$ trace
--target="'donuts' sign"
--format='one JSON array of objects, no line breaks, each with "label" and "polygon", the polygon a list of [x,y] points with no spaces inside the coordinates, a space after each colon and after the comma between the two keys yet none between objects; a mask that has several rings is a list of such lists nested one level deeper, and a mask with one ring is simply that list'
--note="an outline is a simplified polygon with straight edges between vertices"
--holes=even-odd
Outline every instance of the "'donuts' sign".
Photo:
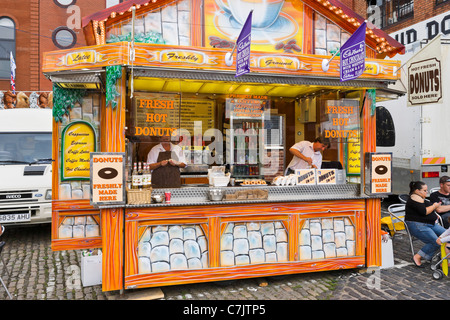
[{"label": "'donuts' sign", "polygon": [[100,205],[125,204],[124,170],[125,154],[123,153],[91,153],[91,160],[90,158],[91,166],[91,205]]},{"label": "'donuts' sign", "polygon": [[431,103],[437,103],[442,97],[442,86],[441,61],[435,58],[425,60],[412,63],[411,64],[408,69],[409,90],[408,91],[408,105],[419,105]]},{"label": "'donuts' sign", "polygon": [[366,188],[366,193],[370,195],[381,194],[390,194],[392,191],[392,153],[366,153],[366,172],[365,176],[366,182],[365,184]]}]

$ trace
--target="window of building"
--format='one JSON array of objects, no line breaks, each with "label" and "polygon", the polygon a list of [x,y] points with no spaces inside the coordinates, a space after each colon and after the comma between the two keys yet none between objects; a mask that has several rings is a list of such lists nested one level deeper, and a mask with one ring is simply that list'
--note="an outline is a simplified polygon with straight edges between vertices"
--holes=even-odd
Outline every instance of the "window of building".
[{"label": "window of building", "polygon": [[436,0],[436,5],[438,5],[449,1],[450,0]]},{"label": "window of building", "polygon": [[123,0],[106,0],[106,7],[108,8],[116,5],[123,2]]},{"label": "window of building", "polygon": [[391,147],[395,146],[395,128],[393,120],[391,114],[385,107],[381,106],[376,108],[376,147]]},{"label": "window of building", "polygon": [[71,29],[67,27],[61,26],[63,27],[59,27],[53,31],[52,38],[53,42],[58,48],[63,49],[69,49],[75,46],[77,39],[76,33]]},{"label": "window of building", "polygon": [[54,0],[55,4],[59,6],[59,7],[66,8],[70,6],[75,4],[76,2],[76,0]]},{"label": "window of building", "polygon": [[0,79],[8,79],[11,77],[10,60],[10,53],[11,51],[15,57],[15,24],[13,20],[9,18],[5,17],[0,17]]},{"label": "window of building", "polygon": [[[387,27],[402,20],[414,16],[414,0],[370,0],[368,5],[379,7],[380,11],[379,12],[380,17],[375,17],[375,19],[378,23],[377,24],[381,28]],[[435,0],[438,1],[448,1],[446,0]]]}]

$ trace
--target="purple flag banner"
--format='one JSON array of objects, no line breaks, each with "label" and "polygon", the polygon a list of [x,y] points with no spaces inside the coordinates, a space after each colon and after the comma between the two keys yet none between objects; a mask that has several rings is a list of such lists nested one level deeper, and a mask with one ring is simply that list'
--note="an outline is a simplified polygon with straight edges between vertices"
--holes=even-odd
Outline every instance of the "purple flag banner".
[{"label": "purple flag banner", "polygon": [[351,80],[359,77],[363,73],[365,69],[366,47],[365,41],[366,31],[366,22],[364,22],[351,36],[341,48],[340,51],[340,82]]},{"label": "purple flag banner", "polygon": [[235,77],[245,74],[250,72],[250,63],[251,41],[251,35],[252,13],[254,11],[250,11],[250,12],[238,38],[236,43],[237,47],[236,62],[236,73]]}]

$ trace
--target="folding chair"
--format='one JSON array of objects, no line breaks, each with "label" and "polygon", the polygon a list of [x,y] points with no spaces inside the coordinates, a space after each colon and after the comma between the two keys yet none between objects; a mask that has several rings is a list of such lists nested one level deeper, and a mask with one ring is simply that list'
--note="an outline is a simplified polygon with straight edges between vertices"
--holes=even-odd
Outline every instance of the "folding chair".
[{"label": "folding chair", "polygon": [[398,196],[398,197],[401,203],[406,204],[407,200],[409,199],[409,195],[407,194],[401,194],[399,195]]},{"label": "folding chair", "polygon": [[429,191],[429,193],[430,195],[435,192],[440,190],[440,187],[433,187],[435,188],[431,188]]},{"label": "folding chair", "polygon": [[[3,247],[4,247],[6,243],[4,241],[0,241],[0,257],[5,269],[8,276],[10,279],[10,274],[8,270],[7,266],[3,258],[2,253]],[[0,274],[0,281],[2,285],[5,289],[10,299],[12,300],[13,298],[6,286]],[[0,234],[3,235],[5,228],[4,226],[1,226],[2,233]]]},{"label": "folding chair", "polygon": [[[393,231],[392,239],[394,240],[396,234],[399,233],[404,230],[408,236],[412,255],[414,257],[415,253],[413,245],[413,238],[411,235],[408,227],[404,220],[405,218],[405,204],[393,204],[388,207],[388,211],[390,215]],[[405,228],[403,229],[398,229],[398,224],[396,228],[396,223],[401,225]]]}]

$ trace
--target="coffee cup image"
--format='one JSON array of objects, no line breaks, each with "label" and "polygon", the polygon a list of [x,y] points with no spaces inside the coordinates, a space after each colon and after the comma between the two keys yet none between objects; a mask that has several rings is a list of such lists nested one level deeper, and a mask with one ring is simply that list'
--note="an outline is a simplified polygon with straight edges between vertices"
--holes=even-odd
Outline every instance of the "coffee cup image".
[{"label": "coffee cup image", "polygon": [[252,21],[252,28],[262,29],[270,27],[278,18],[285,1],[286,0],[215,0],[220,9],[224,11],[224,13],[229,15],[242,25],[244,24],[251,10],[253,10]]}]

